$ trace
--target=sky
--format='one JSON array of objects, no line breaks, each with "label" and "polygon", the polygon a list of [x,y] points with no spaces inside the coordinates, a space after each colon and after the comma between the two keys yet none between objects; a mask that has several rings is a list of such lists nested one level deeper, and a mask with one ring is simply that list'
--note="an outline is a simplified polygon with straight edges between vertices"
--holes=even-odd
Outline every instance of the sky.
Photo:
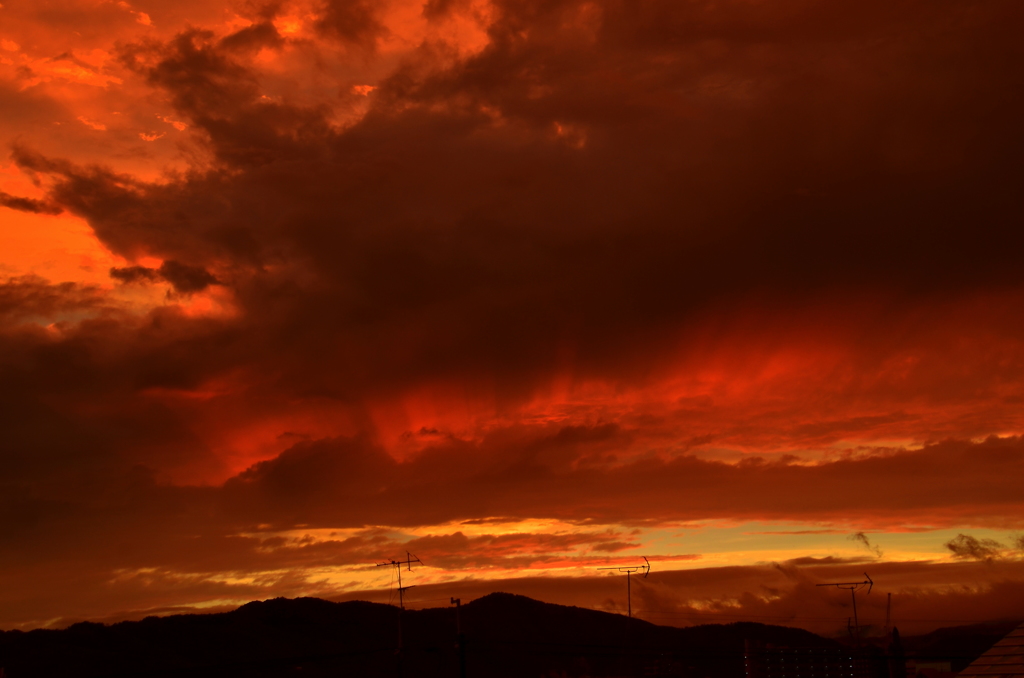
[{"label": "sky", "polygon": [[618,613],[627,607],[623,574],[598,568],[652,564],[633,588],[633,612],[650,621],[680,625],[748,619],[843,635],[852,612],[849,592],[817,584],[873,579],[875,588],[857,593],[861,624],[882,629],[891,593],[891,620],[905,632],[1014,616],[1024,609],[1024,207],[1024,44],[1019,0],[253,0],[2,0],[0,7],[0,576],[0,629],[25,629],[231,607],[276,596],[395,601],[395,568],[377,564],[412,554],[422,562],[402,575],[410,607],[431,607],[500,590]]}]

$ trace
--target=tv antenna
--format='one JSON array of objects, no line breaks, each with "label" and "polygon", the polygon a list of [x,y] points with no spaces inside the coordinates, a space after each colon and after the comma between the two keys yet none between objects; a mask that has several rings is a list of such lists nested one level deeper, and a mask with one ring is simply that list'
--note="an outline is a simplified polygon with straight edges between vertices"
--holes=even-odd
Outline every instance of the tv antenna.
[{"label": "tv antenna", "polygon": [[398,573],[398,590],[400,598],[400,609],[404,610],[404,591],[413,588],[414,586],[403,587],[401,578],[402,574],[402,566],[406,567],[407,571],[412,571],[411,565],[414,563],[423,563],[419,558],[414,556],[407,551],[407,558],[404,560],[398,560],[390,559],[384,562],[376,564],[378,567],[383,566],[391,566],[395,567]]},{"label": "tv antenna", "polygon": [[627,573],[627,601],[628,617],[631,618],[631,587],[630,578],[633,573],[643,571],[643,578],[647,577],[650,571],[651,567],[646,556],[642,556],[645,562],[643,565],[611,567],[602,567],[596,569],[603,570],[615,570],[621,573]]},{"label": "tv antenna", "polygon": [[404,675],[404,654],[403,639],[402,618],[404,610],[404,591],[414,587],[414,586],[403,587],[401,579],[402,566],[405,566],[408,572],[412,570],[411,565],[414,563],[423,563],[420,559],[414,556],[407,551],[407,556],[405,560],[398,560],[390,559],[381,563],[377,563],[377,567],[386,566],[394,566],[398,573],[398,588],[400,599],[400,608],[398,616],[398,633],[397,644],[398,674],[400,677]]},{"label": "tv antenna", "polygon": [[857,615],[856,597],[855,597],[856,592],[865,586],[869,587],[867,592],[869,595],[873,586],[873,582],[868,574],[865,571],[864,575],[866,580],[859,582],[825,583],[815,585],[819,587],[826,586],[833,586],[840,589],[850,590],[853,609],[854,632],[855,640],[858,647],[860,646],[860,638],[859,621]]}]

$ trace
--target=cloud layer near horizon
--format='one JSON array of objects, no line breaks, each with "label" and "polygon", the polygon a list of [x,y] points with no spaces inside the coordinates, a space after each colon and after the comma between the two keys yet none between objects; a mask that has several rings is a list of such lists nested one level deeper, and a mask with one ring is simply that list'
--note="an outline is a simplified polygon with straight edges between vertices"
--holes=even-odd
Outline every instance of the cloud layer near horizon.
[{"label": "cloud layer near horizon", "polygon": [[[286,530],[410,528],[492,519],[567,521],[577,532],[471,536],[445,526],[426,547],[453,571],[491,568],[483,552],[498,549],[508,567],[640,549],[645,542],[628,529],[697,520],[828,522],[853,532],[917,527],[1021,529],[1024,415],[1024,282],[1021,278],[1022,47],[1013,30],[1024,11],[1015,2],[722,3],[680,2],[306,3],[216,5],[65,2],[50,15],[16,0],[0,8],[8,22],[0,95],[14,113],[0,128],[13,153],[0,189],[0,210],[44,220],[83,219],[113,264],[107,284],[18,274],[0,281],[0,477],[4,573],[29,592],[7,623],[34,623],[104,607],[80,598],[63,611],[45,593],[74,565],[89,596],[127,602],[148,571],[199,583],[211,601],[229,594],[212,576],[277,577],[317,591],[304,569],[347,566],[400,549],[403,538],[362,535],[296,546],[271,535]],[[78,23],[77,45],[61,44],[64,21]]]}]

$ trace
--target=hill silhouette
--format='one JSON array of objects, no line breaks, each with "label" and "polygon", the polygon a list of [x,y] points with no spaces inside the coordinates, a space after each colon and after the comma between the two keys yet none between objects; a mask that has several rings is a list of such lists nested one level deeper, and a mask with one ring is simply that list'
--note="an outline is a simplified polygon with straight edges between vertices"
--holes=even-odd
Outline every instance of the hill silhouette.
[{"label": "hill silhouette", "polygon": [[[107,625],[85,622],[62,630],[0,631],[0,662],[8,678],[73,677],[78,678],[168,676],[353,676],[458,677],[459,673],[455,607],[412,610],[401,613],[404,652],[397,652],[400,611],[394,606],[359,601],[336,603],[313,598],[278,599],[246,604],[228,613],[175,615]],[[459,611],[464,638],[466,675],[470,678],[499,678],[651,675],[738,678],[744,675],[744,648],[747,641],[764,646],[839,649],[839,643],[799,629],[744,622],[683,628],[665,627],[611,613],[545,603],[518,595],[495,593],[466,604]]]}]

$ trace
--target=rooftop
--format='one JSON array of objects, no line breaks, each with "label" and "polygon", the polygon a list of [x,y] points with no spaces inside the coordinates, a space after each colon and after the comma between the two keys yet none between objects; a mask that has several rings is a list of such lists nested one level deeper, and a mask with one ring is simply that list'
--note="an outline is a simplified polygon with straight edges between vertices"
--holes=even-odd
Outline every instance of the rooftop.
[{"label": "rooftop", "polygon": [[1010,633],[972,663],[959,674],[960,678],[978,677],[993,678],[1024,678],[1024,623]]}]

